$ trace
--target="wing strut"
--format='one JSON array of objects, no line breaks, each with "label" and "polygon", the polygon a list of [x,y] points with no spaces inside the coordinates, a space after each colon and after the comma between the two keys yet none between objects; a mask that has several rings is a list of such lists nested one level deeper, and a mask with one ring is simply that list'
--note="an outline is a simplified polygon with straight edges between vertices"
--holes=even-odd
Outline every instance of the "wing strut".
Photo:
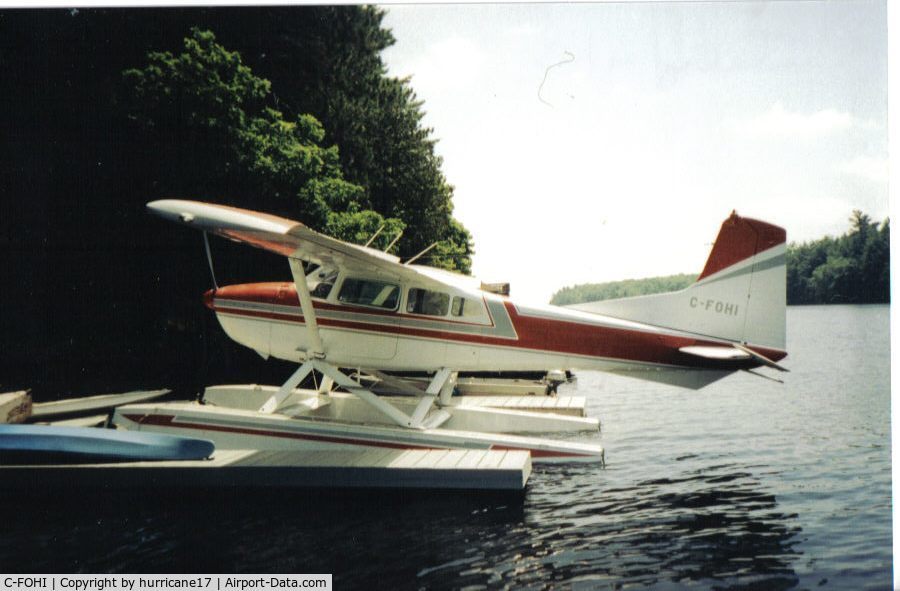
[{"label": "wing strut", "polygon": [[302,262],[298,259],[291,257],[288,258],[294,281],[309,339],[310,347],[306,352],[306,359],[325,359],[325,352],[318,328],[315,311],[311,299]]},{"label": "wing strut", "polygon": [[204,230],[203,234],[205,249],[209,267],[213,283],[214,288],[218,289],[218,287],[214,270],[212,258],[208,238],[208,233]]}]

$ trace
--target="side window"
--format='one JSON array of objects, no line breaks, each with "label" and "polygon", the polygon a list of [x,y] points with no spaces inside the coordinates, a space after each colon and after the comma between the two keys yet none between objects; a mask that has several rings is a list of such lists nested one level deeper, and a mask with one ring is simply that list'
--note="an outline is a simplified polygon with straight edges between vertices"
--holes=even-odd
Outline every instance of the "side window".
[{"label": "side window", "polygon": [[482,305],[480,301],[454,296],[451,307],[451,315],[457,317],[461,317],[472,318],[482,316]]},{"label": "side window", "polygon": [[337,271],[328,271],[324,269],[319,269],[318,271],[307,276],[307,282],[310,288],[310,293],[312,298],[327,299],[337,277]]},{"label": "side window", "polygon": [[408,297],[406,309],[408,313],[438,316],[446,316],[448,312],[450,303],[450,298],[448,294],[441,292],[432,291],[418,288],[411,288],[408,293]]},{"label": "side window", "polygon": [[400,290],[397,285],[371,280],[346,278],[341,286],[338,300],[344,303],[370,306],[393,310],[397,308]]}]

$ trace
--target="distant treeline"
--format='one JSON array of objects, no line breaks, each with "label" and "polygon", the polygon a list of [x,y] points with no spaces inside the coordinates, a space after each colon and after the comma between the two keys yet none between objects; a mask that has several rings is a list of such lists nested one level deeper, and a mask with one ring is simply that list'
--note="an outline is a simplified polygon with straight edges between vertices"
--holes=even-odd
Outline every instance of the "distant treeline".
[{"label": "distant treeline", "polygon": [[650,294],[670,292],[684,289],[696,280],[697,274],[676,274],[676,275],[590,284],[581,284],[563,288],[552,295],[551,304],[556,305],[565,305]]},{"label": "distant treeline", "polygon": [[[788,305],[843,303],[888,303],[890,299],[889,281],[890,277],[889,245],[890,241],[889,219],[879,225],[859,210],[855,210],[850,218],[851,230],[837,238],[827,237],[807,243],[789,245],[787,251],[787,301]],[[593,284],[583,284],[564,288],[552,295],[551,304],[564,305],[675,291],[685,288],[695,281],[697,274],[681,274],[668,276]]]},{"label": "distant treeline", "polygon": [[871,303],[888,303],[890,299],[890,236],[889,219],[879,224],[857,209],[850,218],[851,230],[837,238],[827,237],[808,243],[790,245],[787,254],[787,304]]}]

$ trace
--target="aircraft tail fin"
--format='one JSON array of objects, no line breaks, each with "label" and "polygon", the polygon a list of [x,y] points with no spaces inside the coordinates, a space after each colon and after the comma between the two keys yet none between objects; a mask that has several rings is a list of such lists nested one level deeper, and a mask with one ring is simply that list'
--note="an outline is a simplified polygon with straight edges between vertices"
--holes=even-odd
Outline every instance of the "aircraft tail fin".
[{"label": "aircraft tail fin", "polygon": [[572,305],[570,308],[639,322],[772,350],[783,351],[785,347],[786,277],[786,231],[782,228],[762,221],[741,217],[734,212],[723,223],[713,248],[701,273],[694,284],[682,291]]}]

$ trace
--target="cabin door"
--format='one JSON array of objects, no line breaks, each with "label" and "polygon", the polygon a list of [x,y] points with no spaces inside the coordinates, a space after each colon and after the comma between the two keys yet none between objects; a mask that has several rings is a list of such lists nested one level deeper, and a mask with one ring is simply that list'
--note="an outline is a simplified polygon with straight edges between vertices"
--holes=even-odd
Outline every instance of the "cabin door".
[{"label": "cabin door", "polygon": [[378,367],[378,363],[393,359],[397,352],[398,333],[400,322],[398,311],[401,294],[399,282],[379,279],[344,277],[338,289],[335,305],[329,305],[318,314],[319,322],[329,352],[329,358],[339,354],[350,365],[365,366],[368,362]]}]

